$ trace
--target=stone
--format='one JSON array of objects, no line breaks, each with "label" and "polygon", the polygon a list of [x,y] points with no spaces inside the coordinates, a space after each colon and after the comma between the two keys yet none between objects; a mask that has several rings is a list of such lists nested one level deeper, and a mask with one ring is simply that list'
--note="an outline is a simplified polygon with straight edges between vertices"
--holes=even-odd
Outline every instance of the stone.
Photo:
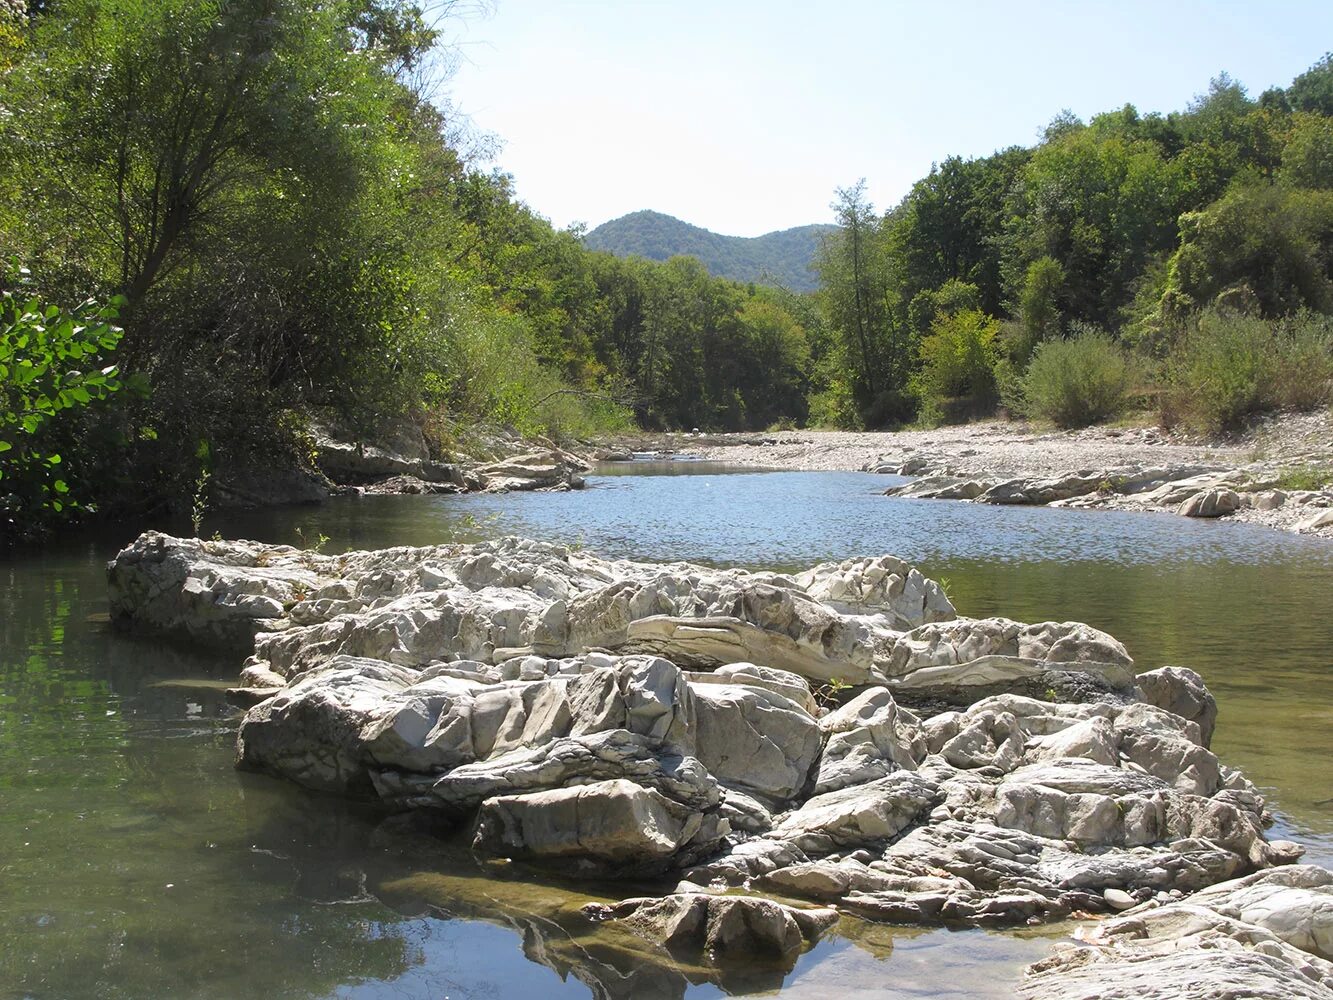
[{"label": "stone", "polygon": [[1217,487],[1200,491],[1182,502],[1176,512],[1185,517],[1211,518],[1220,517],[1233,513],[1241,507],[1240,498],[1236,491],[1225,487]]},{"label": "stone", "polygon": [[1130,894],[1122,890],[1114,888],[1107,888],[1102,892],[1103,898],[1110,909],[1117,911],[1127,910],[1138,904],[1137,900]]},{"label": "stone", "polygon": [[1135,678],[1136,687],[1143,701],[1197,724],[1201,735],[1201,743],[1206,749],[1210,744],[1217,717],[1217,704],[1200,675],[1185,667],[1165,666],[1154,670],[1139,674]]},{"label": "stone", "polygon": [[1327,960],[1333,944],[1333,872],[1314,866],[1292,866],[1262,872],[1212,886],[1183,901],[1135,908],[1132,912],[1079,932],[1080,945],[1059,947],[1052,956],[1027,968],[1019,995],[1026,1000],[1116,1000],[1232,997],[1259,1000],[1333,1000],[1333,963]]},{"label": "stone", "polygon": [[1300,520],[1295,524],[1294,529],[1299,532],[1315,531],[1326,528],[1333,527],[1333,506]]},{"label": "stone", "polygon": [[[652,870],[656,863],[671,858],[705,830],[704,817],[656,791],[622,778],[530,793],[492,797],[481,802],[473,846],[478,852],[514,858],[546,860],[572,858],[585,863],[616,866],[620,870]],[[713,829],[713,839],[727,831]]]},{"label": "stone", "polygon": [[819,850],[825,843],[831,848],[859,847],[868,843],[886,841],[913,823],[938,800],[939,790],[936,784],[912,772],[899,772],[865,784],[813,796],[798,808],[777,819],[771,837],[789,841],[807,853]]},{"label": "stone", "polygon": [[658,898],[634,898],[613,905],[589,904],[583,911],[597,920],[614,920],[635,933],[678,953],[705,955],[716,960],[752,960],[768,958],[793,958],[838,921],[837,911],[825,908],[799,908],[752,896],[723,896],[700,893],[681,893]]},{"label": "stone", "polygon": [[[1266,807],[1259,790],[1210,752],[1217,705],[1198,674],[1176,666],[1135,673],[1129,653],[1115,638],[1081,623],[961,618],[919,571],[889,556],[828,563],[795,575],[617,561],[521,539],[328,555],[250,542],[202,542],[147,533],[123,551],[108,570],[117,624],[248,650],[237,695],[251,705],[237,731],[237,764],[322,791],[368,800],[389,814],[417,816],[434,831],[466,830],[476,854],[517,859],[599,878],[662,878],[694,896],[701,886],[764,891],[836,905],[867,919],[915,923],[1014,924],[1135,907],[1132,917],[1170,898],[1297,860],[1299,846],[1265,839]],[[1324,947],[1323,887],[1268,880],[1232,894],[1208,919],[1248,923],[1283,947]],[[767,909],[742,907],[693,939],[727,951]],[[770,914],[755,946],[790,953],[790,927]],[[812,688],[835,679],[855,685],[844,705],[825,709]],[[692,902],[676,915],[705,929],[713,902]]]},{"label": "stone", "polygon": [[912,770],[926,753],[915,715],[899,709],[887,688],[873,686],[819,720],[820,731],[826,736],[823,752],[819,759],[814,792],[818,794],[853,785],[860,785],[901,769]]},{"label": "stone", "polygon": [[767,689],[738,685],[708,685],[691,685],[696,723],[692,747],[705,767],[723,783],[779,803],[796,797],[804,789],[821,748],[820,728],[813,718],[795,703]]}]

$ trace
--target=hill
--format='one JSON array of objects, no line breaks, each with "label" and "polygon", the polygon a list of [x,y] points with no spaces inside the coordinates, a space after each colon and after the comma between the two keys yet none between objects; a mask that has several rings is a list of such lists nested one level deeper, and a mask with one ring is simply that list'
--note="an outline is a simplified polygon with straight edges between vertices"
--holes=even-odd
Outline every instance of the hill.
[{"label": "hill", "polygon": [[821,238],[837,228],[831,225],[810,225],[774,232],[751,238],[720,235],[661,213],[646,210],[631,213],[598,226],[584,237],[584,244],[591,249],[609,252],[621,257],[636,255],[662,262],[677,254],[697,257],[713,276],[740,281],[776,284],[801,292],[814,290],[818,281],[810,267]]}]

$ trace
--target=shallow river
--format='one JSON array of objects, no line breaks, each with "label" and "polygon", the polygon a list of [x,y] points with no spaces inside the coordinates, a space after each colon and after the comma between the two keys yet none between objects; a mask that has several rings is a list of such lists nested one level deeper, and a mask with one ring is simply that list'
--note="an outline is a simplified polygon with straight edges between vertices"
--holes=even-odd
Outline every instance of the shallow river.
[{"label": "shallow river", "polygon": [[[105,561],[139,529],[137,525],[68,541],[0,565],[0,997],[427,998],[715,996],[781,988],[783,997],[1009,997],[1023,965],[1042,956],[1065,927],[1020,934],[890,928],[846,919],[785,977],[768,969],[733,970],[721,982],[707,969],[655,964],[627,940],[589,931],[575,915],[578,903],[634,890],[523,877],[509,866],[479,867],[462,851],[263,777],[237,774],[230,768],[235,718],[221,696],[238,671],[237,659],[111,633],[105,625]],[[1333,657],[1333,544],[1267,530],[1163,516],[890,500],[877,494],[894,479],[854,473],[749,473],[681,462],[608,468],[579,493],[498,496],[370,498],[207,521],[203,531],[287,543],[329,535],[325,551],[519,534],[582,546],[605,555],[789,569],[860,553],[900,555],[942,580],[963,615],[1087,621],[1120,637],[1144,669],[1171,662],[1203,672],[1222,707],[1214,749],[1264,787],[1279,818],[1274,834],[1306,843],[1311,861],[1333,864],[1333,697],[1327,689]]]}]

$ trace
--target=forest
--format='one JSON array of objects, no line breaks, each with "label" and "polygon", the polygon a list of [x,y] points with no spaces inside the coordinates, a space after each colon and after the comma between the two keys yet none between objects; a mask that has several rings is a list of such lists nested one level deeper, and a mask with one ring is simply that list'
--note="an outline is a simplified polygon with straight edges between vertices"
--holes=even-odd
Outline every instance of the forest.
[{"label": "forest", "polygon": [[477,166],[439,70],[440,23],[406,0],[0,0],[0,530],[16,537],[98,509],[133,515],[187,505],[203,477],[309,462],[308,423],[319,418],[368,434],[385,417],[413,415],[443,451],[460,426],[486,421],[565,441],[638,427],[724,430],[795,426],[881,427],[1011,412],[1070,426],[1145,407],[1214,432],[1267,407],[1326,405],[1333,371],[1333,57],[1255,98],[1224,73],[1182,112],[1143,114],[1129,106],[1084,121],[1056,115],[1038,144],[976,159],[944,158],[889,211],[878,213],[857,183],[835,193],[833,231],[818,254],[819,289],[808,293],[713,278],[694,257],[658,262],[591,251],[518,200],[507,175]]}]

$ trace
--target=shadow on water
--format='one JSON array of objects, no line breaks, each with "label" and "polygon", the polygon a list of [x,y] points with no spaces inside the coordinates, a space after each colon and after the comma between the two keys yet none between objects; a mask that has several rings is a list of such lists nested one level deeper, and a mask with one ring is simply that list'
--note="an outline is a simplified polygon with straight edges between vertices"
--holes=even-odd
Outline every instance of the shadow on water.
[{"label": "shadow on water", "polygon": [[[536,877],[515,866],[481,867],[455,845],[351,806],[230,769],[235,719],[220,690],[236,675],[236,658],[109,632],[102,562],[137,531],[123,527],[0,563],[0,997],[690,997],[782,989],[783,996],[1009,996],[1022,966],[1046,952],[1051,927],[1033,935],[890,928],[848,919],[792,967],[716,968],[586,921],[577,906],[635,890]],[[944,578],[964,614],[1088,620],[1122,638],[1142,665],[1179,661],[1202,670],[1222,702],[1217,749],[1271,790],[1287,833],[1308,843],[1316,860],[1333,861],[1333,794],[1324,762],[1333,750],[1333,713],[1325,690],[1333,616],[1333,546],[1275,532],[1162,518],[888,500],[877,493],[892,480],[855,474],[736,474],[671,461],[597,477],[579,494],[371,498],[218,519],[204,529],[286,543],[328,534],[328,550],[521,534],[584,546],[606,555],[789,568],[863,552],[893,552]]]}]

